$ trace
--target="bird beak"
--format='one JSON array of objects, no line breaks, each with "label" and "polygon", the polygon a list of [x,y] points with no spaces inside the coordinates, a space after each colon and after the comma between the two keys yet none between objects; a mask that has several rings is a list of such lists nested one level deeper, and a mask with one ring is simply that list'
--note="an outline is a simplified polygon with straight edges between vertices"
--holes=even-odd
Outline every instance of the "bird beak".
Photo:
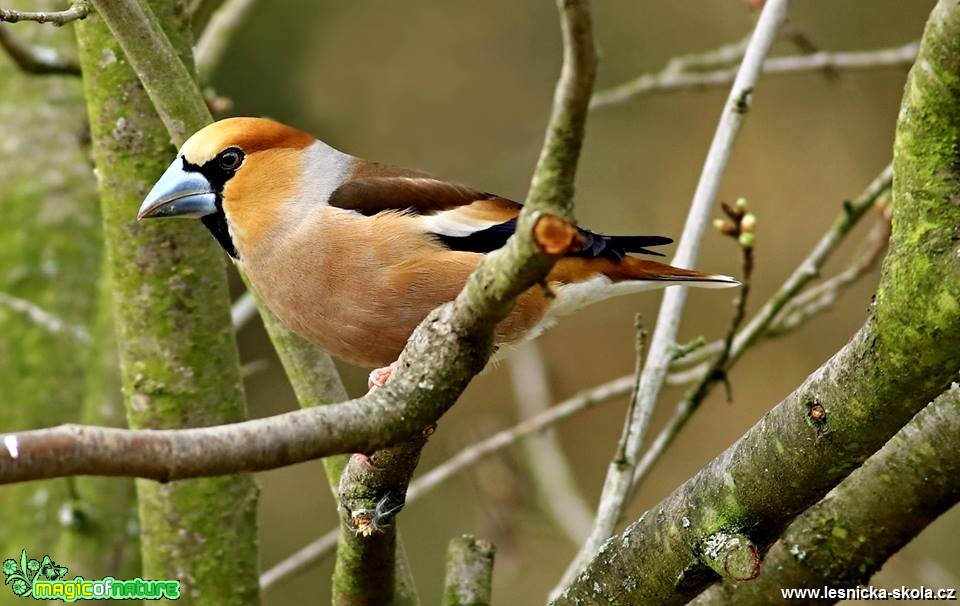
[{"label": "bird beak", "polygon": [[179,217],[184,218],[199,218],[217,212],[216,203],[216,196],[209,181],[199,172],[183,170],[183,159],[178,157],[164,173],[151,190],[141,205],[137,216],[138,220],[149,218]]}]

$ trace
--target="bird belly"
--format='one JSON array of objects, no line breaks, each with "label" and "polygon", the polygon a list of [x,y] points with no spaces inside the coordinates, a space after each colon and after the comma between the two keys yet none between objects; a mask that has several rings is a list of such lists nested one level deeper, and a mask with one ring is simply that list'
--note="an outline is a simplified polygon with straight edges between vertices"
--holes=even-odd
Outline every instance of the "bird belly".
[{"label": "bird belly", "polygon": [[[370,266],[342,267],[336,272],[324,272],[323,276],[305,272],[297,276],[281,275],[297,269],[289,265],[280,273],[242,264],[255,289],[267,305],[288,328],[340,360],[363,367],[383,367],[395,361],[418,324],[435,308],[456,298],[476,264],[475,260],[441,258],[429,263],[403,263],[370,272]],[[521,340],[526,333],[540,322],[549,303],[541,287],[535,286],[520,296],[514,309],[496,328],[494,340],[496,345],[504,345]]]}]

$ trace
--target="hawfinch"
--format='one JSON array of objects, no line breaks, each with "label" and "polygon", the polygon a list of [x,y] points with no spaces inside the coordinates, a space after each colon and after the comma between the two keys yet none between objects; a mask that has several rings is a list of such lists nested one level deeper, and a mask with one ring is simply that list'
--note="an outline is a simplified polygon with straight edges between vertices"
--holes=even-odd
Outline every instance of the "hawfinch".
[{"label": "hawfinch", "polygon": [[[258,295],[289,328],[341,360],[365,367],[386,366],[396,359],[416,326],[432,309],[455,298],[484,254],[501,247],[514,231],[520,203],[411,170],[368,161],[343,153],[306,133],[264,118],[232,118],[213,123],[193,135],[146,197],[137,218],[198,217],[235,262],[242,268]],[[547,278],[554,296],[547,297],[541,287],[530,288],[518,298],[515,308],[496,330],[496,344],[505,345],[534,337],[564,315],[613,296],[678,284],[709,287],[735,286],[739,282],[727,276],[706,274],[626,255],[630,253],[663,256],[646,248],[671,243],[669,238],[657,236],[608,236],[581,229],[584,246],[558,261]]]}]

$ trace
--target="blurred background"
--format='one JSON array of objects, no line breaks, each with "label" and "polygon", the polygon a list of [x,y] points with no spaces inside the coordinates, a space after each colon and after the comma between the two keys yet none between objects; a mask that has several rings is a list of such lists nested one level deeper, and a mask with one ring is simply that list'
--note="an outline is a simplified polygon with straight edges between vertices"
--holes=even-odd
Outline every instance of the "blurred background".
[{"label": "blurred background", "polygon": [[[299,127],[352,154],[424,170],[522,201],[542,140],[561,57],[555,4],[547,0],[490,0],[486,2],[275,0],[259,3],[233,42],[212,84],[218,94],[233,100],[232,115],[266,115]],[[828,74],[819,71],[762,78],[721,189],[720,200],[747,198],[758,219],[752,315],[806,255],[840,211],[843,200],[856,197],[890,160],[894,127],[907,69],[886,68]],[[581,224],[606,233],[679,235],[728,87],[651,94],[592,113],[578,176],[577,215]],[[439,602],[448,539],[470,532],[497,544],[494,599],[503,604],[540,604],[576,551],[574,546],[543,511],[521,448],[513,448],[485,461],[404,510],[399,522],[424,604]],[[727,403],[720,388],[707,400],[633,500],[627,518],[634,519],[723,450],[845,342],[863,320],[877,279],[874,271],[832,308],[787,337],[766,341],[753,348],[731,372],[733,400]],[[664,66],[669,58],[741,40],[753,27],[755,14],[741,0],[700,0],[696,3],[641,0],[606,0],[592,3],[601,54],[599,90]],[[661,294],[654,292],[597,304],[562,323],[538,340],[557,401],[632,371],[634,364],[634,315],[640,313],[651,330]],[[807,0],[791,6],[791,23],[821,50],[863,50],[896,46],[918,39],[934,0]],[[265,570],[336,524],[334,505],[319,461],[261,474],[262,561]],[[442,420],[421,461],[421,474],[473,442],[521,419],[505,363],[477,377],[459,403]],[[559,440],[575,472],[576,485],[593,508],[620,432],[627,399],[621,397],[558,426]],[[938,521],[885,566],[873,583],[880,586],[960,587],[960,556],[956,549],[960,517],[956,509]],[[260,324],[253,321],[239,334],[242,360],[258,369],[246,382],[252,417],[296,409],[296,402]],[[729,323],[731,291],[691,291],[680,339],[720,338]],[[328,595],[332,559],[267,591],[265,604],[301,604]],[[740,263],[735,243],[710,229],[697,268],[737,276]],[[844,268],[876,219],[867,217],[826,268],[827,275]],[[654,436],[683,391],[666,389],[650,430]],[[365,392],[367,369],[340,366],[351,395]],[[784,40],[776,45],[777,54],[796,54],[796,47]]]}]

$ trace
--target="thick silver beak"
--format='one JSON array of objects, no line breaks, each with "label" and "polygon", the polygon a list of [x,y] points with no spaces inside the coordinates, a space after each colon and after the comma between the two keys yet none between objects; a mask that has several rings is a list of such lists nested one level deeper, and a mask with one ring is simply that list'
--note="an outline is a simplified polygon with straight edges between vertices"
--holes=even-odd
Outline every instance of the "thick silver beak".
[{"label": "thick silver beak", "polygon": [[179,156],[163,174],[151,190],[141,205],[137,216],[138,220],[149,218],[177,217],[184,218],[199,218],[216,212],[216,196],[208,180],[200,172],[184,171],[183,161]]}]

